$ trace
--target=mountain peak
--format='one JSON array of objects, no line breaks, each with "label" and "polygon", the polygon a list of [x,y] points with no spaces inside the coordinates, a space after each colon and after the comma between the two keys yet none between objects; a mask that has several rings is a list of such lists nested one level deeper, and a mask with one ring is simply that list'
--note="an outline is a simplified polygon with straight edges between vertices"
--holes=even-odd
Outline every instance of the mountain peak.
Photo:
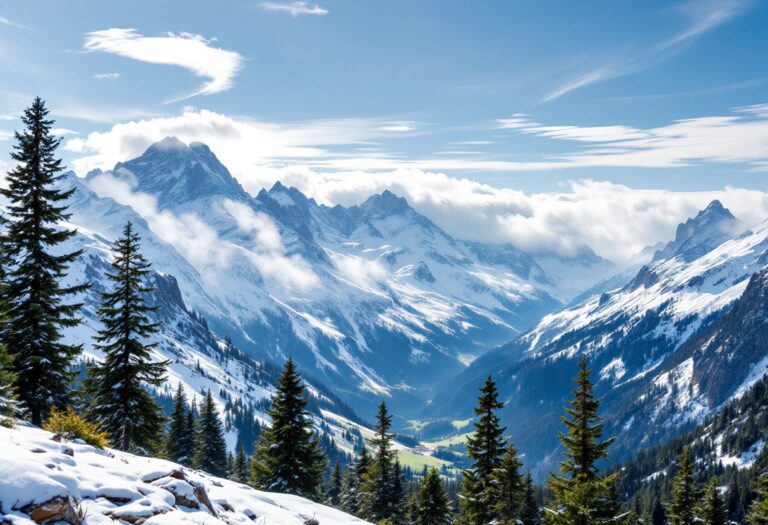
[{"label": "mountain peak", "polygon": [[385,190],[381,194],[377,194],[370,197],[361,205],[361,209],[367,214],[383,217],[394,215],[399,215],[408,212],[411,208],[406,199],[398,196],[389,190]]},{"label": "mountain peak", "polygon": [[684,261],[692,261],[720,244],[731,237],[738,227],[739,222],[733,215],[719,200],[715,199],[708,204],[704,209],[699,211],[695,217],[690,218],[685,222],[678,225],[674,240],[655,253],[653,259],[654,261],[680,255]]},{"label": "mountain peak", "polygon": [[124,169],[131,174],[131,180],[137,183],[136,189],[156,196],[161,207],[167,207],[205,197],[219,195],[237,199],[250,198],[247,194],[207,145],[199,142],[193,142],[188,145],[175,137],[169,136],[149,146],[141,156],[124,163],[117,164],[112,172],[120,178]]}]

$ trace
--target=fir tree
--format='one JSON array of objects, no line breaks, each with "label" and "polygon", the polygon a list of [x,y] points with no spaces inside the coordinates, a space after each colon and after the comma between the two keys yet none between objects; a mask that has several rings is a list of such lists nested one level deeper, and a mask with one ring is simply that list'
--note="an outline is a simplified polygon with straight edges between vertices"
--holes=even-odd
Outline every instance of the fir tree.
[{"label": "fir tree", "polygon": [[536,492],[531,473],[529,472],[525,478],[524,490],[520,514],[520,522],[524,525],[540,525],[540,513],[539,506],[536,499]]},{"label": "fir tree", "polygon": [[703,498],[698,507],[697,518],[704,525],[725,525],[726,521],[726,514],[723,500],[718,489],[717,481],[717,477],[712,477],[704,490]]},{"label": "fir tree", "polygon": [[512,525],[517,523],[520,518],[520,514],[525,487],[519,470],[522,465],[516,448],[513,444],[509,444],[499,466],[494,473],[490,491],[493,508],[494,521],[500,525]]},{"label": "fir tree", "polygon": [[362,495],[361,490],[362,482],[365,478],[370,467],[370,458],[364,445],[357,459],[347,467],[342,482],[342,489],[340,499],[341,509],[349,514],[357,516],[361,514],[362,504]]},{"label": "fir tree", "polygon": [[746,518],[751,525],[768,525],[768,471],[764,471],[756,480],[754,484],[754,488],[757,497],[750,506]]},{"label": "fir tree", "polygon": [[506,429],[501,426],[496,412],[504,406],[498,399],[498,393],[496,385],[490,375],[481,389],[478,405],[474,410],[477,419],[474,432],[467,440],[467,457],[473,461],[473,467],[464,473],[460,503],[460,523],[467,525],[485,525],[493,519],[493,510],[494,504],[492,490],[493,477],[500,466],[505,444],[502,435]]},{"label": "fir tree", "polygon": [[555,509],[547,509],[546,521],[553,524],[586,525],[612,522],[615,517],[611,511],[613,506],[609,495],[616,480],[616,475],[602,477],[597,466],[598,461],[607,457],[607,449],[615,439],[601,440],[603,428],[598,413],[600,401],[594,397],[586,356],[582,356],[573,399],[565,410],[566,414],[561,419],[567,429],[567,433],[560,433],[560,439],[564,447],[564,459],[560,463],[560,476],[550,472],[548,485],[554,496]]},{"label": "fir tree", "polygon": [[398,459],[395,459],[392,471],[392,490],[391,497],[392,513],[390,517],[391,521],[396,524],[404,524],[406,521],[406,508],[407,502],[406,487],[402,467]]},{"label": "fir tree", "polygon": [[328,485],[326,491],[326,498],[329,505],[337,508],[340,506],[340,502],[342,487],[342,478],[340,465],[338,461],[334,465],[332,472],[328,481]]},{"label": "fir tree", "polygon": [[114,285],[113,291],[100,292],[102,304],[98,312],[103,328],[97,333],[95,347],[105,353],[105,360],[90,369],[86,388],[91,397],[89,415],[108,435],[111,443],[122,451],[135,450],[147,451],[155,449],[164,420],[161,408],[143,385],[159,386],[164,383],[167,361],[155,362],[151,361],[151,353],[158,343],[146,341],[157,332],[157,324],[150,322],[148,315],[157,309],[146,304],[145,296],[153,290],[144,284],[150,265],[140,252],[140,238],[129,221],[123,228],[122,237],[115,241],[113,249],[112,272],[106,276]]},{"label": "fir tree", "polygon": [[194,424],[189,422],[189,418],[192,412],[187,410],[187,398],[182,384],[180,382],[174,397],[174,403],[170,419],[169,429],[166,438],[166,455],[172,461],[186,465],[191,464],[194,454],[195,445],[194,430]]},{"label": "fir tree", "polygon": [[83,252],[79,251],[62,253],[55,248],[75,235],[75,231],[57,227],[70,217],[63,203],[75,190],[61,191],[55,184],[64,176],[62,162],[54,156],[61,141],[52,134],[53,121],[47,118],[49,112],[41,99],[37,97],[21,118],[27,129],[15,133],[14,151],[10,157],[19,164],[7,174],[7,187],[0,190],[10,203],[8,207],[9,217],[5,240],[13,263],[9,269],[5,289],[8,317],[2,328],[2,341],[14,358],[13,365],[16,373],[15,388],[22,408],[28,413],[32,423],[39,426],[48,415],[52,406],[62,408],[68,403],[68,388],[73,376],[70,367],[74,358],[82,350],[80,345],[68,345],[62,341],[62,329],[76,326],[80,322],[76,315],[81,304],[66,302],[67,298],[85,290],[86,285],[62,286],[68,267]]},{"label": "fir tree", "polygon": [[665,525],[667,522],[666,510],[657,495],[654,500],[653,510],[651,516],[651,525]]},{"label": "fir tree", "polygon": [[245,452],[245,447],[241,444],[237,452],[231,472],[231,479],[240,483],[247,483],[248,479],[248,459]]},{"label": "fir tree", "polygon": [[383,401],[379,407],[377,414],[376,432],[374,437],[371,441],[373,452],[371,464],[363,481],[362,489],[363,497],[363,507],[362,512],[366,519],[377,523],[390,517],[395,513],[393,462],[392,442],[395,436],[390,433],[392,418],[387,410],[386,405]]},{"label": "fir tree", "polygon": [[667,514],[670,525],[693,525],[696,519],[694,511],[697,501],[697,491],[694,483],[693,474],[693,466],[689,448],[685,446],[680,455],[678,461],[678,471],[674,479],[672,489],[672,500],[667,508]]},{"label": "fir tree", "polygon": [[227,474],[227,452],[223,432],[223,426],[209,389],[206,395],[197,421],[196,440],[196,447],[193,466],[212,475],[225,478]]},{"label": "fir tree", "polygon": [[451,512],[448,499],[442,486],[441,481],[436,469],[432,468],[423,479],[418,491],[416,498],[415,519],[414,518],[415,525],[449,525],[452,520]]},{"label": "fir tree", "polygon": [[313,433],[311,421],[306,410],[307,400],[305,389],[292,359],[288,359],[278,382],[278,387],[272,399],[272,405],[268,412],[271,418],[271,426],[263,430],[258,443],[251,470],[251,481],[255,487],[264,490],[293,494],[317,500],[321,499],[323,475],[326,467],[326,459],[321,449],[319,440]]}]

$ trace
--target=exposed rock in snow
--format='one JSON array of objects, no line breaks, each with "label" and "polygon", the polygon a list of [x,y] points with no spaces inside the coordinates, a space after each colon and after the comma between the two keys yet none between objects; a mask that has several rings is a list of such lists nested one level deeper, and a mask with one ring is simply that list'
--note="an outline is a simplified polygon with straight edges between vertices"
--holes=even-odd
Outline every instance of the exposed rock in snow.
[{"label": "exposed rock in snow", "polygon": [[15,429],[0,427],[0,441],[3,447],[0,457],[0,522],[16,525],[30,525],[34,523],[68,523],[72,525],[102,525],[126,522],[135,525],[158,525],[187,523],[231,525],[241,523],[257,523],[273,525],[302,525],[308,520],[317,519],[319,523],[341,525],[366,525],[363,521],[336,510],[299,497],[258,491],[245,485],[218,478],[160,459],[141,457],[112,450],[100,450],[85,444],[70,443],[74,456],[62,455],[62,444],[51,439],[52,434],[20,422]]}]

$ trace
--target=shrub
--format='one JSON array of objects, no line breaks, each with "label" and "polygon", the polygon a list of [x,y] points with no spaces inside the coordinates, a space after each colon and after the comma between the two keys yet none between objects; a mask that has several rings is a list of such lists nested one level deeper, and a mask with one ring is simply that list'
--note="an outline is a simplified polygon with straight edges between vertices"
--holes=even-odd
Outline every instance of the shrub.
[{"label": "shrub", "polygon": [[68,440],[81,439],[90,445],[100,448],[104,448],[110,445],[106,433],[95,424],[86,420],[74,412],[73,408],[70,406],[65,410],[61,410],[53,408],[50,416],[43,426],[44,430],[58,434]]}]

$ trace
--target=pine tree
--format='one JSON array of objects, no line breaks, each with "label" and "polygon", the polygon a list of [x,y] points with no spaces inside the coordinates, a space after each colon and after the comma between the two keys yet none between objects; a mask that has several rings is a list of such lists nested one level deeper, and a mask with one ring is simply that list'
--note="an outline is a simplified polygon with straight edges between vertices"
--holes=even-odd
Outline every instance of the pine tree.
[{"label": "pine tree", "polygon": [[693,477],[693,466],[689,448],[685,446],[680,455],[678,461],[678,471],[673,481],[672,492],[672,500],[667,509],[667,514],[670,525],[693,525],[696,519],[694,511],[697,501],[698,496]]},{"label": "pine tree", "polygon": [[531,473],[529,471],[525,478],[523,498],[520,514],[520,522],[524,525],[540,525],[540,513],[539,506],[536,499],[536,492]]},{"label": "pine tree", "polygon": [[362,506],[362,495],[361,490],[362,482],[365,478],[370,467],[370,458],[364,445],[358,457],[352,464],[348,466],[343,477],[342,484],[342,489],[340,498],[341,508],[346,513],[357,516],[361,514]]},{"label": "pine tree", "polygon": [[196,439],[196,447],[193,466],[214,476],[227,477],[227,452],[223,432],[223,426],[211,394],[210,389],[206,394],[197,422]]},{"label": "pine tree", "polygon": [[485,525],[493,519],[493,510],[494,504],[492,490],[493,477],[500,466],[505,444],[502,435],[506,429],[501,424],[496,412],[504,406],[498,399],[498,391],[493,379],[489,376],[481,389],[478,405],[474,410],[477,419],[474,432],[467,440],[467,457],[473,461],[473,467],[464,473],[463,478],[459,522],[464,525]]},{"label": "pine tree", "polygon": [[560,433],[560,439],[564,447],[564,459],[560,463],[560,476],[550,472],[548,485],[554,496],[555,509],[547,509],[546,521],[553,524],[586,525],[612,522],[615,517],[611,512],[610,492],[616,480],[617,475],[601,476],[597,464],[599,460],[607,457],[607,449],[615,439],[601,440],[603,428],[598,413],[600,401],[594,397],[586,356],[582,356],[573,399],[565,409],[566,415],[561,418],[567,429],[567,433]]},{"label": "pine tree", "polygon": [[328,481],[328,485],[326,491],[326,498],[329,505],[337,508],[340,506],[340,502],[342,487],[342,478],[340,465],[338,461],[335,464],[330,477]]},{"label": "pine tree", "polygon": [[395,459],[392,471],[392,486],[391,499],[392,513],[389,519],[395,524],[404,524],[406,521],[406,508],[407,502],[406,485],[401,464],[398,459]]},{"label": "pine tree", "polygon": [[392,418],[383,401],[379,407],[377,414],[376,433],[371,442],[373,450],[371,464],[363,481],[362,489],[363,497],[363,505],[362,512],[366,519],[376,523],[391,517],[395,511],[394,491],[393,458],[392,443],[395,436],[390,433]]},{"label": "pine tree", "polygon": [[724,503],[719,491],[716,477],[712,477],[704,490],[703,498],[698,507],[697,512],[697,519],[704,525],[725,525],[726,521],[726,516]]},{"label": "pine tree", "polygon": [[182,384],[180,382],[174,397],[174,403],[170,419],[170,423],[166,439],[166,444],[165,448],[167,457],[172,461],[185,465],[191,464],[194,454],[195,445],[194,430],[194,424],[190,424],[189,419],[191,412],[187,410],[187,398]]},{"label": "pine tree", "polygon": [[525,489],[524,483],[519,471],[522,464],[518,456],[518,452],[514,444],[509,444],[499,466],[494,473],[490,492],[493,504],[494,521],[500,525],[516,525],[520,517]]},{"label": "pine tree", "polygon": [[246,455],[244,445],[241,444],[237,452],[231,472],[231,479],[240,483],[247,483],[248,479],[248,459]]},{"label": "pine tree", "polygon": [[155,362],[151,360],[151,353],[158,343],[145,341],[157,332],[158,324],[150,322],[148,315],[157,309],[146,304],[145,296],[153,290],[144,284],[150,265],[140,252],[140,236],[134,232],[132,224],[128,222],[123,228],[122,237],[115,241],[113,249],[112,272],[106,276],[114,285],[113,291],[100,292],[102,303],[98,313],[103,326],[97,334],[95,347],[105,353],[105,361],[90,368],[86,389],[91,397],[89,416],[106,431],[112,444],[121,450],[136,450],[147,451],[155,449],[164,421],[162,410],[144,385],[159,386],[164,383],[167,361]]},{"label": "pine tree", "polygon": [[259,489],[297,495],[317,500],[322,499],[322,486],[323,476],[326,466],[326,459],[321,449],[319,440],[314,434],[311,421],[306,410],[307,400],[305,389],[292,359],[288,359],[283,372],[278,381],[278,387],[272,399],[272,405],[268,412],[271,419],[271,426],[263,431],[258,443],[251,470],[251,483]]},{"label": "pine tree", "polygon": [[47,118],[49,112],[41,99],[37,97],[21,118],[27,129],[15,133],[14,151],[10,157],[19,164],[7,174],[7,187],[0,190],[10,203],[8,207],[9,220],[5,239],[12,263],[8,273],[5,291],[8,309],[8,317],[2,328],[2,341],[13,357],[13,365],[16,373],[15,388],[22,408],[28,413],[32,423],[39,426],[48,415],[52,406],[63,408],[68,402],[68,388],[73,376],[70,367],[75,356],[81,352],[81,346],[62,342],[62,329],[76,326],[80,322],[76,315],[81,304],[67,303],[66,299],[85,290],[87,285],[62,286],[68,267],[82,252],[59,253],[57,247],[75,235],[75,231],[57,227],[69,218],[63,203],[75,190],[61,191],[55,184],[64,176],[62,162],[54,156],[61,141],[52,134],[53,121]]},{"label": "pine tree", "polygon": [[424,478],[419,488],[416,498],[415,520],[415,525],[450,525],[452,517],[448,499],[442,486],[440,478],[435,468],[432,468]]},{"label": "pine tree", "polygon": [[754,488],[757,496],[750,506],[746,518],[748,523],[752,525],[768,525],[768,470],[760,475],[755,481]]}]

